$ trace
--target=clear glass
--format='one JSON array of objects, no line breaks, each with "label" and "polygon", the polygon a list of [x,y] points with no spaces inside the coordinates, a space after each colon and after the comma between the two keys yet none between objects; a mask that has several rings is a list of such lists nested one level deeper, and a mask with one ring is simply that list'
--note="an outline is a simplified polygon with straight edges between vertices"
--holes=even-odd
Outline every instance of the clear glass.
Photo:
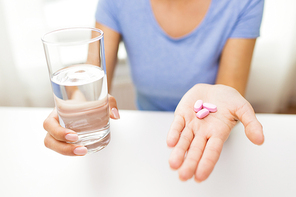
[{"label": "clear glass", "polygon": [[63,127],[76,131],[80,139],[74,144],[80,144],[84,146],[88,149],[88,153],[96,152],[107,146],[110,140],[109,112],[107,83],[104,48],[104,35],[101,30],[93,28],[81,27],[77,28],[68,28],[56,30],[45,34],[42,38],[52,88],[55,104],[59,118],[60,123]]}]

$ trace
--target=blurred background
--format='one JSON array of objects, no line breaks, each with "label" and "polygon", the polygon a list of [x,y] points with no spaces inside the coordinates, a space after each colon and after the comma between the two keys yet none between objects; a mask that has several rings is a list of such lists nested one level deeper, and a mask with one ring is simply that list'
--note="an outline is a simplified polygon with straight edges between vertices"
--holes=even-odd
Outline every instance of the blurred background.
[{"label": "blurred background", "polygon": [[[98,0],[0,0],[0,106],[35,107],[53,107],[54,105],[43,48],[41,41],[41,37],[44,33],[58,28],[76,26],[94,26],[95,22],[95,13]],[[250,101],[256,112],[261,113],[296,113],[296,14],[295,10],[296,4],[296,0],[265,0],[265,7],[261,31],[261,36],[258,40],[256,46],[247,91],[246,98]],[[119,109],[135,109],[134,98],[134,91],[130,76],[129,71],[126,53],[122,43],[118,53],[118,65],[116,69],[111,93],[117,100]]]}]

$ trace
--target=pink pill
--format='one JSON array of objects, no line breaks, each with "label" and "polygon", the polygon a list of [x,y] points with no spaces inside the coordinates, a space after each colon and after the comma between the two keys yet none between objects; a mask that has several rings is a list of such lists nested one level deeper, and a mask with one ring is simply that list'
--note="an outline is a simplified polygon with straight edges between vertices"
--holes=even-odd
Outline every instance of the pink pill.
[{"label": "pink pill", "polygon": [[203,119],[204,118],[210,113],[209,110],[208,110],[204,108],[205,109],[201,109],[197,114],[196,112],[196,117],[200,119]]},{"label": "pink pill", "polygon": [[213,104],[209,103],[203,103],[203,108],[208,109],[210,113],[211,112],[216,112],[217,111],[217,107]]},{"label": "pink pill", "polygon": [[201,100],[197,100],[194,105],[194,111],[197,112],[201,110],[203,106],[203,101]]}]

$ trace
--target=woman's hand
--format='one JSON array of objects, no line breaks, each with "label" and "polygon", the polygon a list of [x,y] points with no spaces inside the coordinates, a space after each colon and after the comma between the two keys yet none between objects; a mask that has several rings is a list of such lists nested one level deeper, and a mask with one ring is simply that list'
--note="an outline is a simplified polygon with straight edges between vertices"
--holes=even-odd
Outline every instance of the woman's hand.
[{"label": "woman's hand", "polygon": [[[185,181],[195,176],[195,181],[200,182],[208,178],[219,158],[224,143],[228,137],[232,129],[236,124],[238,120],[241,121],[245,128],[245,132],[250,141],[258,145],[262,144],[264,142],[264,138],[262,126],[258,121],[252,108],[248,101],[241,96],[235,89],[228,86],[220,85],[216,85],[198,84],[189,90],[183,97],[179,103],[175,112],[175,116],[167,138],[167,145],[170,147],[174,147],[169,160],[170,167],[173,169],[178,170],[180,180]],[[211,113],[203,119],[198,119],[195,114],[193,107],[197,100],[203,100],[203,102],[211,103],[217,106],[217,112]]]},{"label": "woman's hand", "polygon": [[[87,148],[80,145],[72,144],[66,142],[74,142],[78,140],[78,136],[76,132],[72,130],[68,129],[65,128],[60,125],[58,116],[57,111],[58,110],[54,109],[44,122],[43,126],[46,131],[48,132],[44,140],[44,143],[46,147],[55,151],[61,154],[66,155],[73,156],[77,155],[81,156],[86,154],[87,152]],[[117,104],[115,98],[109,94],[108,98],[109,102],[109,108],[110,118],[115,119],[119,119],[120,117],[118,111]]]}]

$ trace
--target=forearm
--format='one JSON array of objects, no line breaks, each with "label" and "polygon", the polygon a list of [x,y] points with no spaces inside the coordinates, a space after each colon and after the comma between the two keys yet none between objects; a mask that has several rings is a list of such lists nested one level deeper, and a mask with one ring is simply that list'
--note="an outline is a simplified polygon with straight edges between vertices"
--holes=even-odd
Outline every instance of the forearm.
[{"label": "forearm", "polygon": [[121,35],[108,27],[103,25],[99,23],[96,23],[96,28],[101,29],[104,33],[105,54],[106,63],[107,79],[109,93],[111,91],[112,83],[113,76],[114,72],[117,62],[117,55],[120,39],[121,41]]},{"label": "forearm", "polygon": [[256,40],[257,39],[229,39],[226,44],[222,53],[216,82],[216,84],[221,84],[229,86],[234,88],[238,91],[244,96],[247,84],[253,52]]}]

